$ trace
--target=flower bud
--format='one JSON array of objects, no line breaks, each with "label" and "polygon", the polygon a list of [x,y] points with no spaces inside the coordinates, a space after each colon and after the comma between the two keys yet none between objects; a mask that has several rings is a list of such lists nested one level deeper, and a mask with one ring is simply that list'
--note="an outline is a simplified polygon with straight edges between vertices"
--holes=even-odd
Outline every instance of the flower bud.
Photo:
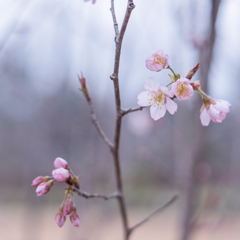
[{"label": "flower bud", "polygon": [[195,81],[194,83],[190,83],[194,90],[200,90],[201,88],[200,80]]},{"label": "flower bud", "polygon": [[78,215],[76,211],[76,208],[74,208],[70,215],[70,221],[72,222],[75,227],[79,227],[80,220]]},{"label": "flower bud", "polygon": [[68,198],[64,204],[63,207],[63,211],[65,215],[65,216],[70,214],[72,212],[73,208],[73,201],[71,193],[70,195],[69,193]]},{"label": "flower bud", "polygon": [[61,227],[63,226],[66,220],[66,217],[63,213],[62,209],[60,209],[58,213],[56,215],[55,220],[58,226]]},{"label": "flower bud", "polygon": [[70,175],[69,171],[61,167],[61,168],[56,169],[52,171],[53,178],[57,181],[59,182],[63,182],[67,181],[67,180],[70,176]]},{"label": "flower bud", "polygon": [[81,89],[80,89],[83,93],[87,100],[88,101],[90,101],[91,100],[89,94],[88,93],[88,89],[86,85],[86,80],[83,76],[81,72],[81,78],[78,76],[79,81],[81,85]]},{"label": "flower bud", "polygon": [[189,71],[186,77],[187,79],[191,80],[191,79],[197,71],[199,67],[199,63],[197,63],[197,65]]},{"label": "flower bud", "polygon": [[35,178],[32,183],[31,186],[37,187],[40,183],[49,181],[49,180],[52,178],[48,176],[42,177],[44,176],[39,176]]},{"label": "flower bud", "polygon": [[68,166],[68,162],[62,158],[59,157],[55,159],[54,164],[54,165],[56,169],[61,168],[67,168]]},{"label": "flower bud", "polygon": [[47,191],[48,193],[53,184],[53,180],[49,180],[51,181],[45,182],[40,183],[36,189],[37,196],[41,196],[47,193]]}]

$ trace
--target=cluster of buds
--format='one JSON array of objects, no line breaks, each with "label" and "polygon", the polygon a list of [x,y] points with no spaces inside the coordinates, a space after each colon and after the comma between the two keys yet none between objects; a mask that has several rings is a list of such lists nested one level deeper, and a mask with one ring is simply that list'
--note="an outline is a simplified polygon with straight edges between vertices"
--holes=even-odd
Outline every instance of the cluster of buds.
[{"label": "cluster of buds", "polygon": [[55,181],[60,182],[65,182],[70,185],[70,186],[66,188],[64,196],[64,199],[59,211],[56,216],[55,220],[59,227],[62,227],[66,219],[66,215],[70,215],[70,220],[77,228],[79,225],[79,218],[76,212],[76,208],[73,203],[73,195],[74,187],[79,188],[79,177],[75,176],[71,169],[69,167],[67,161],[59,157],[55,159],[54,164],[55,168],[52,172],[52,176],[39,176],[34,179],[31,185],[32,186],[36,187],[36,192],[37,196],[41,196],[49,192]]},{"label": "cluster of buds", "polygon": [[[190,99],[193,95],[194,90],[198,92],[202,96],[203,100],[203,105],[200,111],[200,119],[203,126],[208,126],[211,120],[216,123],[222,122],[225,118],[228,112],[231,105],[229,102],[221,100],[215,100],[210,97],[204,93],[201,89],[201,85],[199,80],[192,83],[189,82],[198,69],[199,67],[199,63],[192,69],[189,72],[186,77],[183,77],[173,71],[169,64],[169,57],[166,53],[165,55],[161,49],[146,59],[146,66],[149,70],[153,71],[158,72],[165,69],[170,69],[174,75],[170,75],[171,82],[165,86],[160,85],[158,81],[152,77],[144,81],[144,87],[146,91],[142,92],[138,95],[138,104],[141,106],[151,106],[150,111],[151,117],[155,120],[162,118],[165,114],[167,109],[170,114],[174,114],[177,110],[178,106],[172,99],[176,98],[181,101]],[[169,85],[173,85],[170,91],[168,88]]]}]

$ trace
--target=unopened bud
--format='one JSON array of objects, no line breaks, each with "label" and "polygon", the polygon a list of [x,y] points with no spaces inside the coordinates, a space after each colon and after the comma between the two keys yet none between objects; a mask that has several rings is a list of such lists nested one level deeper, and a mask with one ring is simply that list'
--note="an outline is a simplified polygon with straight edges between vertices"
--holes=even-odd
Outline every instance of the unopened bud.
[{"label": "unopened bud", "polygon": [[78,76],[79,81],[81,85],[81,89],[80,89],[83,93],[87,100],[88,101],[90,101],[91,100],[89,94],[88,93],[88,89],[86,85],[86,80],[83,76],[81,72],[81,77]]},{"label": "unopened bud", "polygon": [[66,220],[66,216],[64,214],[62,209],[60,209],[58,213],[56,215],[55,220],[58,226],[61,227],[63,226]]},{"label": "unopened bud", "polygon": [[39,176],[35,178],[32,183],[31,186],[37,187],[40,183],[49,181],[49,180],[53,178],[48,176],[42,177],[44,176]]},{"label": "unopened bud", "polygon": [[70,221],[72,222],[75,227],[79,227],[80,220],[78,215],[76,211],[76,208],[74,208],[70,215]]},{"label": "unopened bud", "polygon": [[197,65],[189,71],[186,77],[187,79],[191,80],[191,79],[197,71],[199,68],[199,63],[197,63]]},{"label": "unopened bud", "polygon": [[193,88],[195,90],[200,90],[201,88],[200,80],[195,81],[194,83],[190,83],[190,84]]},{"label": "unopened bud", "polygon": [[61,167],[61,168],[56,169],[52,171],[53,178],[57,181],[59,182],[63,182],[67,181],[67,180],[70,176],[70,175],[69,171]]},{"label": "unopened bud", "polygon": [[69,194],[67,199],[65,203],[64,202],[63,211],[65,215],[65,216],[70,214],[72,212],[73,208],[73,200],[71,195]]},{"label": "unopened bud", "polygon": [[59,157],[55,159],[54,164],[55,168],[57,169],[62,167],[63,168],[67,168],[68,166],[68,165],[67,161],[62,158]]},{"label": "unopened bud", "polygon": [[45,182],[40,183],[36,189],[37,196],[41,196],[47,193],[48,193],[51,188],[53,184],[53,180],[49,180],[51,181]]}]

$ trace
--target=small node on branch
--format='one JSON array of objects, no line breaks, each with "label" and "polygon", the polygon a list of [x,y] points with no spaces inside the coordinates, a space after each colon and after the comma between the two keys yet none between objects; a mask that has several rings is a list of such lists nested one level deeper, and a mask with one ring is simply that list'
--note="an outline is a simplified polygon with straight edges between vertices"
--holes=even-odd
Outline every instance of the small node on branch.
[{"label": "small node on branch", "polygon": [[132,9],[136,8],[135,7],[134,3],[129,3],[128,6],[128,8]]},{"label": "small node on branch", "polygon": [[115,79],[116,81],[116,75],[113,73],[110,77],[110,79],[114,81]]}]

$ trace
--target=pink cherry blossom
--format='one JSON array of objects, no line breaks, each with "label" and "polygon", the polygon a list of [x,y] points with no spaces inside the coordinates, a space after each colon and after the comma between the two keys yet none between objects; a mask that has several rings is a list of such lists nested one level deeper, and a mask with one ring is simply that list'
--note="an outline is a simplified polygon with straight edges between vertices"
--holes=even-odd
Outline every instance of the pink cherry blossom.
[{"label": "pink cherry blossom", "polygon": [[70,176],[70,175],[69,171],[61,167],[61,168],[56,169],[52,171],[53,178],[57,181],[60,182],[65,182]]},{"label": "pink cherry blossom", "polygon": [[31,186],[37,187],[40,183],[45,182],[47,182],[50,178],[51,180],[51,177],[45,176],[46,177],[40,176],[39,176],[35,178],[32,183]]},{"label": "pink cherry blossom", "polygon": [[61,168],[67,168],[68,166],[68,162],[62,158],[58,157],[57,157],[54,162],[54,165],[56,169],[59,168],[63,167]]},{"label": "pink cherry blossom", "polygon": [[61,227],[63,226],[66,220],[66,216],[64,215],[62,210],[60,209],[58,213],[56,215],[55,220],[58,226]]},{"label": "pink cherry blossom", "polygon": [[75,227],[79,227],[80,220],[78,215],[76,211],[76,209],[74,209],[70,215],[70,220],[73,224]]},{"label": "pink cherry blossom", "polygon": [[36,189],[37,196],[41,196],[47,193],[48,193],[51,188],[53,184],[53,183],[52,179],[51,181],[45,182],[40,183]]},{"label": "pink cherry blossom", "polygon": [[174,114],[177,110],[177,104],[170,98],[174,96],[174,95],[172,91],[171,91],[166,87],[161,85],[152,77],[149,78],[149,79],[144,82],[144,87],[146,91],[143,92],[138,95],[138,104],[141,106],[152,106],[150,107],[150,111],[151,117],[155,120],[157,120],[161,118],[165,115],[166,111],[167,110],[168,110],[170,114]]},{"label": "pink cherry blossom", "polygon": [[189,80],[187,78],[181,77],[177,81],[172,84],[172,90],[174,94],[177,98],[177,99],[181,101],[186,100],[192,97],[193,95],[193,88],[190,84]]},{"label": "pink cherry blossom", "polygon": [[167,68],[169,65],[169,61],[168,63],[169,57],[167,54],[163,54],[163,52],[162,50],[158,50],[157,52],[153,54],[149,57],[146,60],[146,66],[149,70],[157,72]]},{"label": "pink cherry blossom", "polygon": [[211,99],[209,102],[205,102],[202,107],[200,111],[200,119],[203,126],[208,126],[211,120],[216,123],[219,123],[223,121],[221,120],[224,120],[226,116],[229,112],[229,108],[231,105],[228,101],[222,100],[215,100]]}]

